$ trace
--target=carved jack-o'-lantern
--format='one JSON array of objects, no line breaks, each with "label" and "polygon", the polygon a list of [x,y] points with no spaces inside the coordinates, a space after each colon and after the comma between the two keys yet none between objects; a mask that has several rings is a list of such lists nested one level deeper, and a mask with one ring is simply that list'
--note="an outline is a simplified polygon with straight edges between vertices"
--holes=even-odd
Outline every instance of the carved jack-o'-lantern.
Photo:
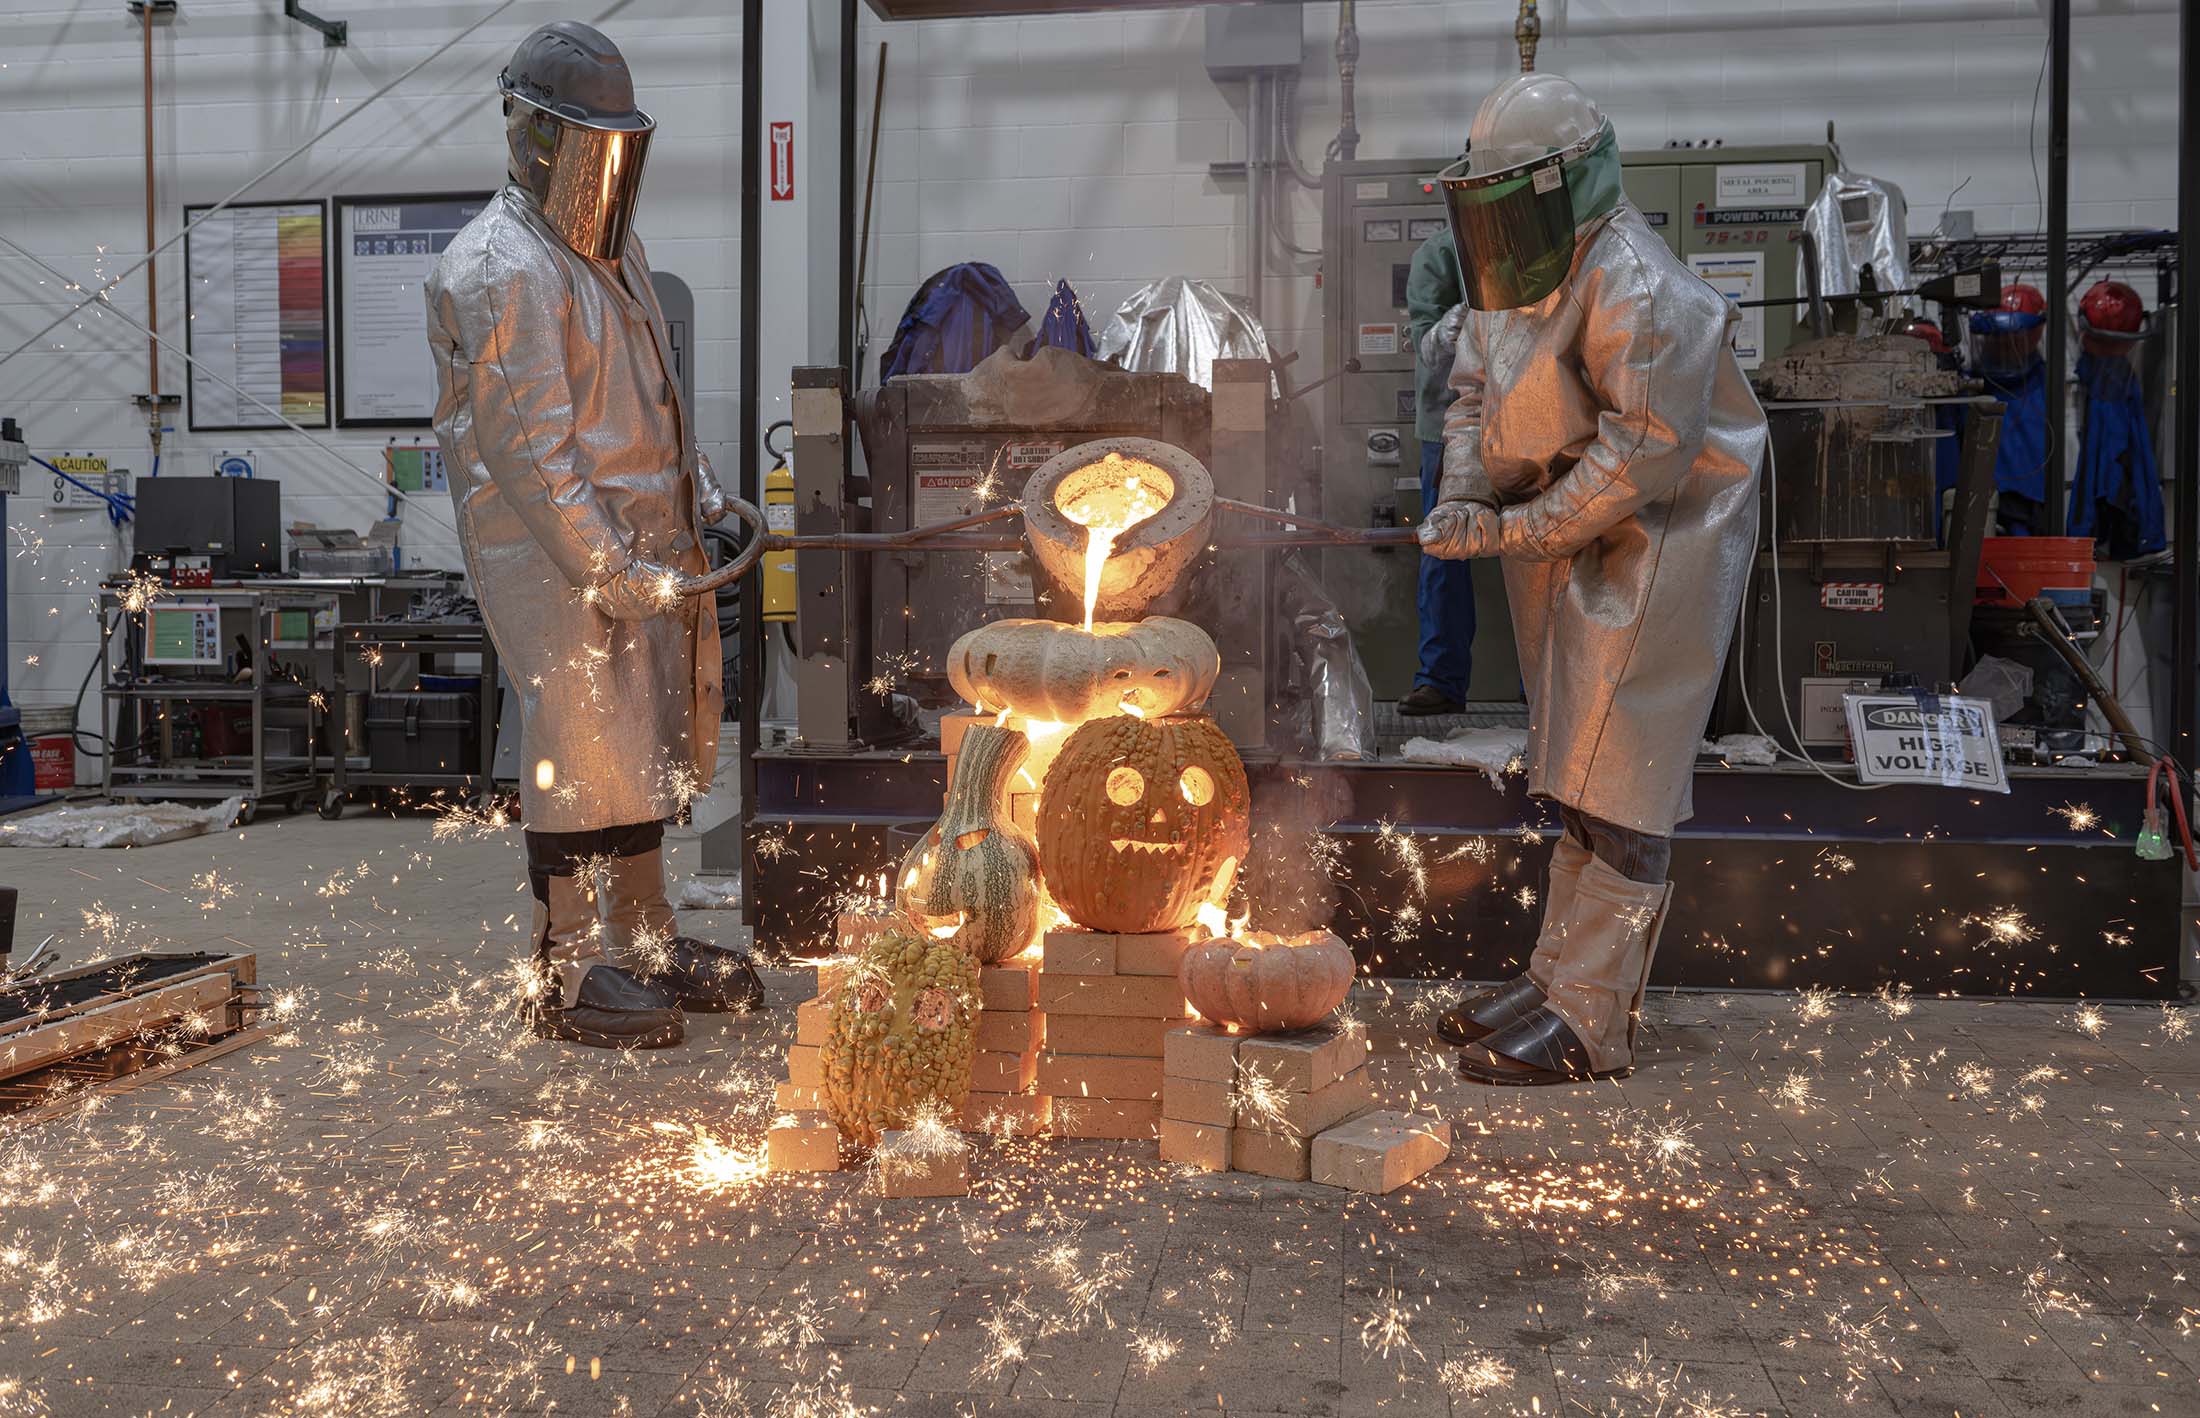
[{"label": "carved jack-o'-lantern", "polygon": [[989,622],[965,634],[951,648],[947,663],[948,679],[958,693],[987,713],[1005,708],[1026,718],[1076,725],[1098,716],[1129,711],[1153,717],[1199,708],[1212,689],[1220,669],[1219,653],[1208,633],[1187,621],[1155,616],[1139,623],[1100,623],[1089,630],[1051,620],[1012,619]]},{"label": "carved jack-o'-lantern", "polygon": [[1225,734],[1209,719],[1191,716],[1148,720],[1127,715],[1092,720],[1071,733],[1045,777],[1039,816],[1040,858],[1047,886],[1062,909],[1081,925],[1102,932],[1139,933],[1179,929],[1193,923],[1200,905],[1225,899],[1247,849],[1249,788],[1241,762]]},{"label": "carved jack-o'-lantern", "polygon": [[947,940],[989,964],[1017,955],[1031,943],[1037,926],[1039,869],[1032,840],[1010,820],[1005,805],[1009,782],[1028,754],[1028,741],[1021,732],[984,724],[967,730],[961,742],[945,813],[903,861],[897,888],[897,905],[930,937]]},{"label": "carved jack-o'-lantern", "polygon": [[827,1109],[843,1135],[865,1146],[875,1145],[881,1131],[906,1126],[923,1104],[936,1101],[951,1113],[959,1111],[969,1093],[980,999],[978,961],[950,940],[922,940],[906,933],[877,935],[858,957],[833,995],[820,1057]]}]

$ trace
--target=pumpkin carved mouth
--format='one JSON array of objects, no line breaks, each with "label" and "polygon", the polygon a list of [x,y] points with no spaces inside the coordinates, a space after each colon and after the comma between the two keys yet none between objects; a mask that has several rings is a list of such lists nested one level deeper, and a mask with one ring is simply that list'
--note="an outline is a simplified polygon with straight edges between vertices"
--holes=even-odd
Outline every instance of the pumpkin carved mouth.
[{"label": "pumpkin carved mouth", "polygon": [[1120,854],[1127,851],[1144,855],[1182,854],[1186,849],[1187,843],[1180,841],[1152,841],[1141,839],[1115,838],[1111,843],[1114,851]]}]

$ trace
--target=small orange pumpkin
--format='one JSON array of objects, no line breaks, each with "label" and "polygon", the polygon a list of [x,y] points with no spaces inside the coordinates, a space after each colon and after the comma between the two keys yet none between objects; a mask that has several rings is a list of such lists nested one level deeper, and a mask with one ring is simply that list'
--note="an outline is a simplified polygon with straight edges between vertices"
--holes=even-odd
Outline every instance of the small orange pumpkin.
[{"label": "small orange pumpkin", "polygon": [[1318,1024],[1348,996],[1356,968],[1350,949],[1332,932],[1318,929],[1290,939],[1256,934],[1244,940],[1214,939],[1193,945],[1180,960],[1179,980],[1187,999],[1204,1019],[1254,1033],[1286,1032]]}]

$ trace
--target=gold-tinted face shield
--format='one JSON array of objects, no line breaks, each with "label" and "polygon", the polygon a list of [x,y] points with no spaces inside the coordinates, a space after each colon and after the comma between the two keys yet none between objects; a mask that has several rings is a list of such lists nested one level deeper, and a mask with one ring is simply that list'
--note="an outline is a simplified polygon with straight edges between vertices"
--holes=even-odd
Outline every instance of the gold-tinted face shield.
[{"label": "gold-tinted face shield", "polygon": [[596,127],[548,110],[512,93],[506,99],[509,145],[514,160],[514,178],[529,190],[549,224],[574,251],[596,260],[617,260],[623,252],[635,211],[654,122],[642,114],[644,128],[624,129]]}]

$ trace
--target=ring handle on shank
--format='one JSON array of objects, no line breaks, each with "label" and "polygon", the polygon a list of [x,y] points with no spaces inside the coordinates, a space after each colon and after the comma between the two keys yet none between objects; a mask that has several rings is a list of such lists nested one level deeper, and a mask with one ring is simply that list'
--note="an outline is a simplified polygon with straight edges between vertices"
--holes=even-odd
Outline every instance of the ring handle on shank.
[{"label": "ring handle on shank", "polygon": [[679,595],[692,597],[713,593],[746,575],[756,564],[768,548],[767,544],[771,539],[763,512],[746,500],[729,495],[726,499],[728,512],[749,526],[750,534],[745,544],[735,558],[713,571],[698,577],[683,578],[678,587]]}]

